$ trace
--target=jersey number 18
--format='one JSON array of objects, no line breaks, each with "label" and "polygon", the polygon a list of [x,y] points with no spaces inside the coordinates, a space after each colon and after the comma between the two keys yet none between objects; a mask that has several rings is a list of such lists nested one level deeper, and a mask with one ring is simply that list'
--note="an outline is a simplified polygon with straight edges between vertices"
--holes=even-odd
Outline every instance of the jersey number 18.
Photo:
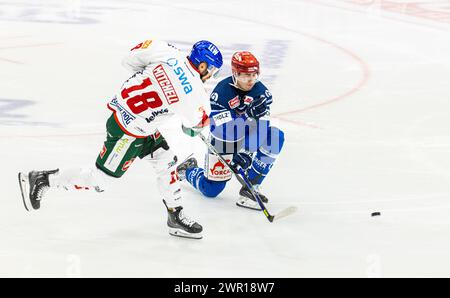
[{"label": "jersey number 18", "polygon": [[150,108],[155,109],[161,107],[163,103],[161,99],[156,91],[145,92],[130,98],[130,93],[134,91],[142,90],[153,84],[150,79],[146,77],[140,85],[137,85],[126,88],[123,89],[121,93],[123,99],[128,99],[126,103],[130,109],[134,114],[139,114],[145,111]]}]

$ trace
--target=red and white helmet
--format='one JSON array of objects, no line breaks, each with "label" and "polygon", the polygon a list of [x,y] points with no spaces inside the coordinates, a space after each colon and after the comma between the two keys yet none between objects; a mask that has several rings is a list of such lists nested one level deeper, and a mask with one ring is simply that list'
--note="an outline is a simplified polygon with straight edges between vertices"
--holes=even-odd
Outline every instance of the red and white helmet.
[{"label": "red and white helmet", "polygon": [[259,62],[253,54],[249,52],[244,51],[234,53],[231,62],[232,72],[232,76],[233,82],[235,87],[244,91],[248,91],[251,90],[258,80],[260,72]]},{"label": "red and white helmet", "polygon": [[242,52],[238,52],[234,53],[231,62],[232,72],[233,74],[242,73],[256,73],[259,75],[260,71],[259,64],[259,62],[255,56],[251,53],[247,51],[240,51]]}]

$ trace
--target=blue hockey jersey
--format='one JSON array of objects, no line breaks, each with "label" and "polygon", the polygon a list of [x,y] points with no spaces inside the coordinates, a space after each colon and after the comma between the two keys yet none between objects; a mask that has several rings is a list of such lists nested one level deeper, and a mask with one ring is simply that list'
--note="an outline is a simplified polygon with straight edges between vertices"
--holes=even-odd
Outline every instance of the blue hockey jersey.
[{"label": "blue hockey jersey", "polygon": [[242,140],[257,123],[263,121],[268,121],[267,117],[262,118],[257,122],[253,119],[249,119],[246,113],[247,109],[255,99],[266,98],[269,111],[272,103],[272,95],[266,86],[262,83],[258,81],[250,91],[242,91],[234,86],[232,77],[230,76],[217,84],[210,97],[211,110],[210,119],[211,120],[210,129],[212,134],[216,139],[229,142],[234,142]]}]

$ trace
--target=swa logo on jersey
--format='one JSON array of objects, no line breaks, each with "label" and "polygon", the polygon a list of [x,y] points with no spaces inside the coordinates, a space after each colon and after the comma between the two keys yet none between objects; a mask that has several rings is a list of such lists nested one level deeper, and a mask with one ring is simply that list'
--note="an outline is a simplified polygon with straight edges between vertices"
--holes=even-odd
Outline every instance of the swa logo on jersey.
[{"label": "swa logo on jersey", "polygon": [[179,62],[176,58],[171,58],[167,60],[167,64],[171,67],[175,74],[177,75],[178,79],[183,87],[183,90],[185,94],[189,94],[193,89],[192,85],[190,83],[187,78],[186,74],[181,66],[176,66],[180,63]]}]

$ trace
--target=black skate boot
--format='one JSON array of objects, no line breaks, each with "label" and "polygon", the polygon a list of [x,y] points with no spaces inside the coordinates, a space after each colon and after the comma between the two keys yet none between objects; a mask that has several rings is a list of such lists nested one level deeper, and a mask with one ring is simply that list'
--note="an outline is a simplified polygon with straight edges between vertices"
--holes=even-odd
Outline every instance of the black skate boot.
[{"label": "black skate boot", "polygon": [[49,175],[57,173],[59,169],[48,171],[31,171],[29,174],[19,173],[18,177],[23,201],[25,208],[28,211],[38,210],[40,207],[40,202],[43,197],[45,193],[50,187],[49,182]]},{"label": "black skate boot", "polygon": [[198,165],[197,160],[193,157],[188,158],[179,165],[178,164],[177,170],[180,181],[182,181],[186,179],[186,170],[189,169],[198,167]]},{"label": "black skate boot", "polygon": [[168,217],[167,224],[169,228],[169,234],[175,236],[188,238],[199,239],[203,238],[201,233],[203,229],[201,225],[194,221],[189,218],[184,214],[183,207],[181,206],[174,208],[168,208],[166,203],[163,199],[163,201],[166,206],[168,213]]},{"label": "black skate boot", "polygon": [[[237,206],[251,209],[256,210],[262,210],[257,202],[253,197],[249,189],[245,186],[244,188],[244,186],[240,189],[239,193],[240,197],[236,203]],[[257,193],[258,193],[260,198],[263,203],[268,203],[268,198],[264,195],[259,192],[259,186],[255,184],[254,188]]]}]

